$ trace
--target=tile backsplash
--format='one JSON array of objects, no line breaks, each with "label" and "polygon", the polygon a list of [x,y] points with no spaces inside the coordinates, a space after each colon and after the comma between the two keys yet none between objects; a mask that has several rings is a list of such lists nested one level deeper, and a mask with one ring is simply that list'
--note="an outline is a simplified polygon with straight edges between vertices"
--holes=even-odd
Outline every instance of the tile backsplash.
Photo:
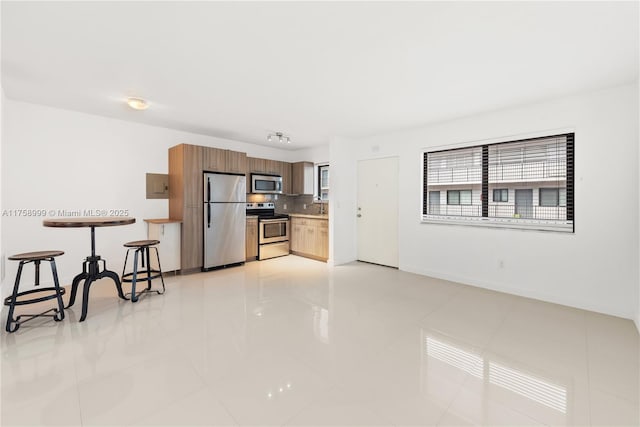
[{"label": "tile backsplash", "polygon": [[285,196],[279,195],[276,200],[274,200],[276,212],[283,213],[315,214],[320,214],[322,209],[323,213],[328,213],[329,204],[325,202],[323,207],[320,203],[314,203],[313,196],[309,195],[301,196]]},{"label": "tile backsplash", "polygon": [[325,202],[323,207],[320,203],[314,203],[314,198],[310,195],[295,196],[283,195],[257,194],[247,194],[247,203],[271,202],[275,203],[275,208],[276,212],[281,213],[317,214],[324,213],[328,213],[329,206],[328,202]]}]

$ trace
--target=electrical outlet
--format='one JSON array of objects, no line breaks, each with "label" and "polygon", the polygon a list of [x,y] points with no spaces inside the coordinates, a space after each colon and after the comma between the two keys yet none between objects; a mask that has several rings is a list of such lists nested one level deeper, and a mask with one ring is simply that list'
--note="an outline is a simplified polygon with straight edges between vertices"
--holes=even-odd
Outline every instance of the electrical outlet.
[{"label": "electrical outlet", "polygon": [[286,202],[283,206],[283,209],[286,210],[287,210],[287,206]]},{"label": "electrical outlet", "polygon": [[303,209],[306,210],[307,208],[307,204],[305,204],[307,203],[303,204]]},{"label": "electrical outlet", "polygon": [[499,260],[499,267],[500,269],[504,268],[504,262],[503,260]]}]

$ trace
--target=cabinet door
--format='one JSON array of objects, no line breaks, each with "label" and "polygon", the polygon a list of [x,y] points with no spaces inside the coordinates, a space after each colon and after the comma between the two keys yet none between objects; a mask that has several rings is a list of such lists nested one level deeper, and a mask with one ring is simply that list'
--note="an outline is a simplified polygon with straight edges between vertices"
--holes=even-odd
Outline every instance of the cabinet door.
[{"label": "cabinet door", "polygon": [[312,225],[308,225],[304,227],[304,243],[303,241],[304,248],[302,252],[313,256],[316,244],[316,227]]},{"label": "cabinet door", "polygon": [[[164,272],[180,270],[181,266],[181,258],[180,254],[181,238],[180,233],[181,225],[179,222],[159,224],[151,223],[148,224],[148,238],[161,241],[157,247],[162,271]],[[153,269],[158,269],[157,259],[154,253],[155,251],[151,248],[149,261]]]},{"label": "cabinet door", "polygon": [[185,208],[182,226],[181,265],[181,269],[189,269],[202,267],[203,263],[203,211],[202,206],[193,208]]},{"label": "cabinet door", "polygon": [[291,194],[299,194],[312,195],[314,192],[313,183],[314,185],[314,167],[312,162],[297,162],[292,164],[292,181]]},{"label": "cabinet door", "polygon": [[203,199],[203,186],[202,163],[202,149],[203,147],[185,144],[183,154],[183,177],[184,207],[195,207],[202,204]]},{"label": "cabinet door", "polygon": [[247,159],[249,172],[258,173],[265,173],[266,171],[266,164],[265,166],[266,159],[254,158],[248,157]]},{"label": "cabinet door", "polygon": [[329,243],[327,221],[319,220],[317,228],[316,244],[314,252],[314,255],[324,260],[328,259],[328,249]]},{"label": "cabinet door", "polygon": [[258,255],[258,222],[257,218],[251,218],[247,219],[246,232],[246,259],[251,260],[255,259]]},{"label": "cabinet door", "polygon": [[279,173],[282,177],[283,183],[283,194],[291,194],[291,163],[285,162],[279,162],[280,164]]},{"label": "cabinet door", "polygon": [[290,247],[291,251],[299,252],[303,252],[304,246],[304,227],[301,223],[302,221],[298,218],[291,218]]},{"label": "cabinet door", "polygon": [[180,145],[169,148],[168,153],[169,190],[169,217],[174,218],[181,219],[183,215],[183,209],[185,205],[184,192],[184,149],[183,145]]},{"label": "cabinet door", "polygon": [[247,157],[246,153],[230,150],[226,150],[226,171],[234,173],[247,173]]},{"label": "cabinet door", "polygon": [[202,162],[202,167],[201,165],[203,171],[208,171],[227,172],[227,150],[214,148],[210,147],[203,147]]},{"label": "cabinet door", "polygon": [[247,157],[247,193],[251,192],[251,173],[264,173],[264,159],[255,158]]}]

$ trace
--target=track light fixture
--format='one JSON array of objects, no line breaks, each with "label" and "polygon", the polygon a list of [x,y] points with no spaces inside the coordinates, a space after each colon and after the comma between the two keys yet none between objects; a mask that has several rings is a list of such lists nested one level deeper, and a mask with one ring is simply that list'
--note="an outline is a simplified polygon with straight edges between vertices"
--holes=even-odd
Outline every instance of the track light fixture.
[{"label": "track light fixture", "polygon": [[275,139],[274,138],[280,143],[286,143],[290,145],[291,141],[290,137],[286,135],[281,132],[276,132],[274,133],[270,133],[267,138],[267,142],[271,142]]}]

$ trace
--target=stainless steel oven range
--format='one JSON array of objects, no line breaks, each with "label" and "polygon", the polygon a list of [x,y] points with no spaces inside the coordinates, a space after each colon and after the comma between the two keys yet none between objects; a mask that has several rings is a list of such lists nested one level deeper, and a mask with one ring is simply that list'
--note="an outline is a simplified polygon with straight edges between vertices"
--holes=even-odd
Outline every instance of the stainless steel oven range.
[{"label": "stainless steel oven range", "polygon": [[282,256],[289,255],[290,244],[289,241],[290,231],[289,216],[285,214],[275,214],[275,204],[267,201],[262,203],[247,203],[246,215],[258,215],[258,245],[258,259],[262,260]]}]

